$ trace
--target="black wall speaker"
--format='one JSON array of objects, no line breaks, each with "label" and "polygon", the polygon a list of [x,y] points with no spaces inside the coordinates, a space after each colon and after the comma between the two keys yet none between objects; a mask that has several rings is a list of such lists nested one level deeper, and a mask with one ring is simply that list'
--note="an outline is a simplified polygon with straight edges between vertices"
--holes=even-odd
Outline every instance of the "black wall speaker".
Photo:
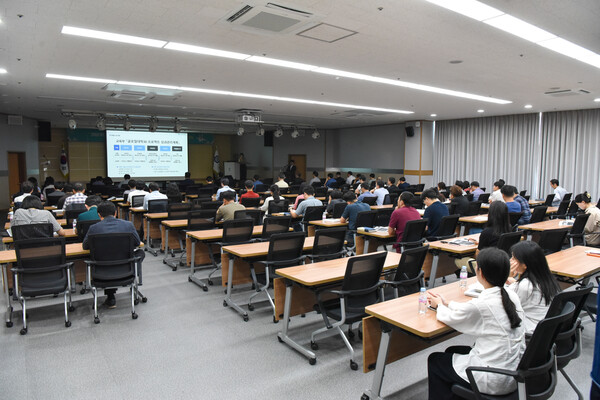
[{"label": "black wall speaker", "polygon": [[414,135],[414,127],[412,126],[406,126],[405,129],[407,137],[413,137]]},{"label": "black wall speaker", "polygon": [[267,147],[273,147],[273,137],[274,131],[265,131],[264,138],[264,146]]},{"label": "black wall speaker", "polygon": [[48,121],[38,121],[38,141],[43,142],[50,142],[51,140],[51,123]]}]

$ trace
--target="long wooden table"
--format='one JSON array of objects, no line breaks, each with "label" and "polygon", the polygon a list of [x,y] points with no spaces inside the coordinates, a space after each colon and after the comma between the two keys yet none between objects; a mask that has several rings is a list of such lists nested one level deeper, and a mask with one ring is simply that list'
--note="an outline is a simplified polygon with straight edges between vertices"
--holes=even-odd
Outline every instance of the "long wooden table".
[{"label": "long wooden table", "polygon": [[355,239],[355,250],[356,254],[364,254],[377,251],[378,247],[382,245],[392,243],[396,241],[396,235],[390,235],[387,230],[385,231],[367,231],[363,228],[358,228],[357,233]]},{"label": "long wooden table", "polygon": [[[65,227],[67,224],[67,220],[65,219],[57,219],[57,222],[63,227]],[[6,222],[4,228],[6,230],[10,228],[10,221],[8,222]]]},{"label": "long wooden table", "polygon": [[[303,347],[289,336],[289,321],[291,316],[304,314],[313,310],[313,306],[317,303],[316,299],[315,290],[321,287],[344,281],[343,280],[349,258],[341,258],[316,263],[277,269],[277,274],[283,277],[274,279],[274,299],[276,314],[276,320],[283,319],[283,328],[278,334],[279,340],[287,344],[309,359],[311,365],[316,364],[316,354]],[[389,270],[397,267],[402,256],[394,252],[388,252],[384,264],[384,270]],[[353,257],[363,257],[359,255]]]},{"label": "long wooden table", "polygon": [[[65,234],[64,237],[67,238],[73,238],[77,237],[77,234],[74,229],[70,228],[72,229],[66,229],[64,230]],[[2,242],[5,246],[14,242],[14,239],[11,237],[4,237],[2,238]]]},{"label": "long wooden table", "polygon": [[583,246],[574,246],[574,247],[551,254],[546,257],[550,271],[554,274],[558,275],[568,282],[575,284],[587,284],[589,278],[600,271],[600,257],[586,255],[586,251],[598,251],[598,248]]},{"label": "long wooden table", "polygon": [[[168,217],[168,212],[160,212],[158,213],[144,213],[143,217],[146,221],[146,245],[145,249],[155,256],[156,256],[158,250],[152,247],[152,239],[158,238],[162,239],[161,226],[161,221]],[[163,247],[161,243],[161,250]]]},{"label": "long wooden table", "polygon": [[[477,241],[479,240],[479,234],[472,234],[474,235],[463,236],[456,238],[431,242],[428,243],[429,247],[429,253],[424,264],[425,278],[429,277],[428,289],[435,287],[435,281],[438,276],[438,270],[440,267],[440,263],[441,257],[444,257],[444,265],[447,265],[449,269],[446,269],[440,276],[444,276],[452,272],[457,269],[452,259],[460,256],[462,257],[467,256],[476,252],[478,245],[474,243],[471,245],[459,245],[448,243],[451,241],[457,239],[473,239]],[[428,274],[429,265],[430,265],[430,273]],[[429,260],[431,260],[431,264],[429,264]]]},{"label": "long wooden table", "polygon": [[340,219],[325,219],[323,220],[317,220],[309,221],[308,230],[308,236],[315,236],[316,231],[316,227],[326,228],[337,227],[348,227],[348,222],[344,223],[340,222]]},{"label": "long wooden table", "polygon": [[526,232],[527,240],[532,240],[534,234],[542,232],[548,230],[562,229],[566,229],[570,230],[572,227],[572,225],[563,225],[565,220],[561,219],[553,219],[535,223],[518,226],[518,228]]}]

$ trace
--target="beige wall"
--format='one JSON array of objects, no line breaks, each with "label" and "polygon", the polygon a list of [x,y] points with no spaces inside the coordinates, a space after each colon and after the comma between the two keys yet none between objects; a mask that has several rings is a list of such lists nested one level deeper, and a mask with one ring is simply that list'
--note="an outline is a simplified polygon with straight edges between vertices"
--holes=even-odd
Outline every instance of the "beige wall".
[{"label": "beige wall", "polygon": [[106,156],[105,143],[99,142],[69,142],[68,148],[69,170],[69,182],[88,182],[92,177],[101,176],[106,177]]}]

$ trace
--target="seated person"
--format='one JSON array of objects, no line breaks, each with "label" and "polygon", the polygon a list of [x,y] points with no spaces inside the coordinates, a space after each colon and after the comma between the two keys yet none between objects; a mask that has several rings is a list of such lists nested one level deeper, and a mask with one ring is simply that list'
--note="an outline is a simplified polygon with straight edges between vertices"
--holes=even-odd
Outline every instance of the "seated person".
[{"label": "seated person", "polygon": [[81,221],[98,220],[100,219],[99,215],[97,211],[97,206],[102,202],[102,198],[97,195],[91,195],[86,198],[85,205],[87,211],[82,213],[77,216],[77,221]]},{"label": "seated person", "polygon": [[255,192],[254,193],[253,187],[254,189],[254,184],[252,180],[246,180],[245,183],[246,193],[245,193],[240,196],[241,199],[246,198],[258,198],[261,196]]},{"label": "seated person", "polygon": [[400,191],[404,191],[408,189],[410,186],[410,184],[406,182],[406,181],[405,177],[401,177],[400,179],[399,177],[399,182],[398,187]]},{"label": "seated person", "polygon": [[219,207],[216,213],[215,222],[233,220],[234,218],[235,211],[241,210],[245,210],[244,206],[234,201],[236,195],[234,191],[229,190],[221,193],[221,197],[223,201],[223,205]]},{"label": "seated person", "polygon": [[376,184],[377,178],[376,180],[375,175],[374,173],[370,173],[369,176],[368,183],[371,189],[374,189]]},{"label": "seated person", "polygon": [[127,201],[129,193],[130,193],[136,189],[136,182],[134,179],[130,179],[127,184],[126,186],[126,190],[124,190],[123,194],[123,198],[125,202]]},{"label": "seated person", "polygon": [[401,191],[395,184],[396,180],[394,177],[390,177],[388,178],[387,187],[389,194],[396,193],[400,194],[401,192]]},{"label": "seated person", "polygon": [[183,197],[179,189],[179,185],[178,184],[174,182],[170,182],[167,186],[166,191],[166,195],[168,199],[169,204],[174,203],[181,203],[183,199]]},{"label": "seated person", "polygon": [[427,236],[435,236],[441,222],[442,217],[449,215],[448,207],[439,201],[439,194],[435,188],[428,188],[421,194],[421,198],[427,208],[425,210],[423,217],[424,219],[428,219],[427,228]]},{"label": "seated person", "polygon": [[495,201],[500,201],[504,202],[501,192],[501,188],[504,186],[504,182],[500,180],[493,183],[493,190],[489,198],[488,202],[491,203]]},{"label": "seated person", "polygon": [[47,197],[48,203],[53,204],[57,204],[59,198],[60,199],[63,195],[64,197],[64,191],[65,183],[61,181],[57,181],[59,182],[55,182],[54,187],[55,190],[47,195]]},{"label": "seated person", "polygon": [[[137,247],[140,243],[140,238],[132,222],[116,218],[116,206],[111,202],[105,201],[98,204],[98,214],[101,221],[91,226],[90,227],[82,244],[83,249],[89,250],[89,236],[96,234],[115,233],[130,233],[135,237],[134,244]],[[118,289],[105,289],[104,293],[107,297],[104,303],[104,305],[111,309],[116,307],[116,303],[115,294]],[[138,275],[141,275],[141,270],[138,270]]]},{"label": "seated person", "polygon": [[26,196],[21,203],[21,207],[14,212],[13,217],[10,223],[11,229],[13,226],[26,225],[48,223],[52,224],[54,232],[60,236],[64,236],[65,232],[50,211],[44,210],[40,199],[36,196]]},{"label": "seated person", "polygon": [[300,172],[297,172],[295,175],[295,176],[291,183],[293,185],[299,185],[305,182],[302,178],[302,176]]},{"label": "seated person", "polygon": [[202,188],[208,188],[213,189],[216,193],[217,188],[213,178],[212,176],[207,176],[206,179],[206,184],[202,186],[204,187]]},{"label": "seated person", "polygon": [[70,210],[80,208],[84,206],[85,201],[87,197],[85,194],[85,186],[81,183],[78,182],[73,185],[73,195],[65,199],[63,206],[63,210]]},{"label": "seated person", "polygon": [[469,210],[469,202],[463,194],[463,189],[456,185],[452,185],[450,189],[450,209],[454,209],[454,214],[458,214],[462,217],[467,215]]},{"label": "seated person", "polygon": [[559,206],[562,200],[567,193],[567,190],[560,186],[559,185],[559,181],[556,179],[552,179],[551,181],[550,179],[550,184],[554,191],[555,195],[553,199],[552,206],[557,207]]},{"label": "seated person", "polygon": [[313,174],[313,176],[309,182],[310,185],[317,184],[320,186],[321,186],[321,181],[319,177],[317,176],[319,175],[318,171],[313,171],[312,176]]},{"label": "seated person", "polygon": [[280,189],[284,188],[288,188],[289,186],[287,182],[285,180],[286,177],[284,173],[279,173],[278,177],[278,181],[275,183]]},{"label": "seated person", "polygon": [[331,192],[329,202],[326,210],[328,214],[332,214],[333,213],[334,205],[339,203],[343,203],[345,202],[342,198],[342,193],[341,191],[336,189]]},{"label": "seated person", "polygon": [[355,181],[355,182],[353,186],[357,195],[360,196],[361,192],[361,189],[363,185],[367,187],[370,191],[371,190],[370,185],[366,183],[366,178],[363,174],[359,174]]},{"label": "seated person", "polygon": [[354,246],[354,232],[357,228],[357,221],[358,213],[364,211],[370,211],[370,207],[367,203],[358,202],[356,196],[352,191],[347,191],[343,196],[343,200],[345,200],[348,204],[344,211],[340,220],[341,223],[348,223],[348,231],[346,235],[346,239],[349,246]]},{"label": "seated person", "polygon": [[269,205],[272,201],[276,204],[282,203],[281,204],[285,204],[286,199],[280,196],[279,186],[275,185],[271,185],[270,189],[271,195],[272,196],[267,197],[264,202],[260,209],[268,214],[269,214]]},{"label": "seated person", "polygon": [[73,186],[69,183],[65,183],[62,195],[59,199],[56,205],[57,209],[63,209],[64,205],[65,202],[67,198],[73,195]]},{"label": "seated person", "polygon": [[24,199],[32,194],[34,190],[34,187],[32,183],[28,181],[26,181],[21,184],[21,194],[17,196],[14,197],[13,201],[15,204],[22,203]]},{"label": "seated person", "polygon": [[478,181],[472,181],[471,184],[471,189],[470,193],[473,194],[473,201],[478,201],[479,195],[485,192],[480,188],[480,185]]},{"label": "seated person", "polygon": [[[437,308],[436,319],[458,331],[475,337],[475,343],[472,348],[467,346],[452,346],[443,353],[431,353],[428,358],[428,375],[429,399],[436,400],[455,399],[451,389],[454,384],[470,388],[466,370],[470,366],[481,366],[505,369],[513,371],[517,368],[526,347],[525,339],[524,314],[519,298],[515,292],[504,288],[510,269],[509,258],[504,251],[493,248],[483,250],[478,256],[476,272],[477,279],[485,288],[478,297],[466,302],[448,302],[442,296],[431,291],[427,294],[432,307]],[[499,374],[474,374],[478,389],[484,394],[499,395],[510,393],[516,389],[516,382],[513,377]]]},{"label": "seated person", "polygon": [[119,184],[119,187],[122,188],[127,188],[128,186],[129,181],[131,178],[132,177],[128,174],[126,174],[125,173],[124,178]]},{"label": "seated person", "polygon": [[510,185],[504,185],[500,190],[503,200],[507,207],[509,213],[516,213],[521,212],[521,208],[520,204],[515,201],[514,200],[516,193],[514,192],[514,188]]},{"label": "seated person", "polygon": [[309,185],[305,185],[303,190],[304,200],[298,205],[296,209],[291,211],[292,218],[302,217],[305,212],[307,207],[312,206],[322,206],[322,202],[314,197],[315,191],[313,187]]},{"label": "seated person", "polygon": [[185,172],[184,176],[184,180],[181,182],[181,186],[185,188],[188,186],[196,184],[195,183],[193,179],[191,179],[191,173],[189,172]]},{"label": "seated person", "polygon": [[222,194],[225,192],[230,191],[234,193],[234,198],[235,200],[237,196],[234,190],[228,186],[229,184],[229,179],[227,178],[222,178],[221,181],[221,188],[218,189],[216,195],[216,200],[219,201],[223,200]]},{"label": "seated person", "polygon": [[[396,234],[396,242],[400,242],[402,239],[406,223],[409,221],[422,219],[418,211],[410,205],[413,202],[414,196],[411,192],[402,192],[398,199],[398,207],[392,212],[388,228],[388,234],[392,235]],[[398,253],[402,252],[400,246],[393,245]]]},{"label": "seated person", "polygon": [[360,190],[361,192],[357,199],[358,202],[362,202],[364,198],[369,197],[377,197],[376,195],[370,192],[368,184],[365,183],[360,186]]},{"label": "seated person", "polygon": [[148,202],[151,200],[168,200],[168,197],[164,194],[160,192],[158,184],[154,182],[152,182],[148,185],[149,187],[150,193],[146,194],[144,198],[143,208],[148,211]]},{"label": "seated person", "polygon": [[600,246],[600,209],[592,203],[590,194],[587,191],[577,195],[574,201],[578,205],[579,209],[584,210],[586,214],[590,214],[584,229],[584,237],[587,245]]},{"label": "seated person", "polygon": [[132,204],[132,200],[134,196],[139,196],[148,194],[148,193],[145,189],[145,183],[139,180],[135,182],[135,190],[130,191],[128,195],[127,196],[127,201],[130,205]]},{"label": "seated person", "polygon": [[260,179],[259,174],[258,176],[257,174],[253,176],[253,180],[254,190],[256,190],[256,186],[258,185],[262,185],[263,183]]},{"label": "seated person", "polygon": [[508,287],[517,294],[520,300],[525,314],[524,323],[525,330],[527,334],[532,334],[539,322],[545,318],[549,307],[555,295],[561,291],[557,281],[550,271],[546,258],[542,249],[536,242],[530,241],[521,241],[511,247],[512,258],[510,259],[511,265],[511,272],[507,282],[511,285]]},{"label": "seated person", "polygon": [[389,194],[389,190],[384,187],[384,182],[381,180],[377,180],[376,183],[376,188],[373,192],[373,194],[377,196],[377,199],[376,204],[380,206],[381,205],[383,205],[383,203],[385,196]]},{"label": "seated person", "polygon": [[327,178],[328,176],[328,179],[325,184],[328,188],[331,188],[331,185],[338,182],[337,181],[333,176],[333,173],[328,173]]}]

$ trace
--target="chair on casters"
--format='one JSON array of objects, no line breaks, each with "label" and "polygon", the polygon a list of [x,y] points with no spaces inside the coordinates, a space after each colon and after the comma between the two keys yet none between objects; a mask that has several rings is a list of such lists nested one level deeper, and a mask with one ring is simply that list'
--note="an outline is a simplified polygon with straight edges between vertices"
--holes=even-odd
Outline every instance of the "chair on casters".
[{"label": "chair on casters", "polygon": [[302,219],[302,228],[304,232],[308,232],[308,226],[310,221],[321,220],[323,214],[326,210],[326,206],[310,206],[305,208],[305,212]]},{"label": "chair on casters", "polygon": [[456,228],[458,224],[460,216],[459,214],[455,214],[442,217],[441,221],[436,235],[427,237],[427,241],[431,242],[433,241],[444,240],[452,238],[457,236],[456,232]]},{"label": "chair on casters", "polygon": [[424,235],[427,227],[428,219],[424,219],[414,220],[406,222],[404,233],[401,241],[395,243],[395,247],[400,247],[402,252],[407,248],[421,247],[425,240]]},{"label": "chair on casters", "polygon": [[139,318],[135,311],[135,307],[141,297],[143,303],[148,300],[138,291],[138,283],[141,283],[141,265],[145,255],[144,251],[136,247],[134,236],[130,233],[108,233],[87,235],[90,249],[90,260],[86,260],[88,272],[88,284],[92,290],[94,298],[94,323],[100,323],[97,304],[98,298],[98,289],[114,289],[129,286],[131,295],[131,307],[132,319]]},{"label": "chair on casters", "polygon": [[558,209],[556,213],[549,218],[553,219],[566,219],[567,214],[570,203],[570,201],[561,201],[559,205]]},{"label": "chair on casters", "polygon": [[384,284],[381,288],[381,300],[401,297],[410,294],[419,292],[420,288],[424,286],[424,274],[422,267],[429,249],[428,244],[420,247],[405,250],[401,255],[401,258],[392,280],[385,280]]},{"label": "chair on casters", "polygon": [[[551,318],[546,318],[539,322],[515,371],[498,368],[482,367],[476,366],[467,368],[466,372],[470,386],[469,388],[458,385],[452,385],[452,393],[464,399],[484,399],[489,400],[496,399],[500,400],[515,399],[528,399],[545,400],[551,398],[556,387],[557,381],[557,369],[555,351],[555,341],[559,333],[572,318],[576,307],[571,303],[567,303],[559,315]],[[517,390],[509,394],[496,396],[481,393],[474,378],[474,372],[484,372],[490,374],[496,374],[513,377],[517,384]]]},{"label": "chair on casters", "polygon": [[[28,333],[27,320],[27,312],[26,297],[34,297],[63,294],[64,300],[65,326],[70,327],[68,312],[74,309],[71,303],[71,274],[72,262],[66,263],[65,239],[60,237],[56,238],[40,238],[14,241],[14,245],[17,259],[16,267],[12,268],[14,279],[14,289],[17,297],[22,306],[22,314],[23,326],[20,332],[22,336]],[[11,306],[9,319],[6,323],[6,327],[12,327],[12,308]]]},{"label": "chair on casters", "polygon": [[[357,214],[356,228],[373,228],[375,225],[377,217],[377,210],[371,210],[369,211],[362,211]],[[353,235],[353,241],[352,246],[346,246],[346,252],[352,255],[356,255],[356,231],[348,230],[349,234]]]},{"label": "chair on casters", "polygon": [[499,249],[505,251],[510,258],[512,255],[510,250],[513,245],[520,242],[523,235],[524,234],[520,231],[516,232],[508,232],[500,235],[496,247]]},{"label": "chair on casters", "polygon": [[[276,268],[285,267],[302,264],[304,257],[302,255],[305,238],[304,232],[286,232],[272,235],[269,240],[269,248],[266,261],[262,261],[254,263],[250,262],[250,269],[255,291],[250,297],[248,303],[248,309],[253,312],[254,306],[251,301],[261,293],[265,293],[273,311],[273,322],[277,323],[278,321],[275,315],[275,307],[272,298],[268,291],[271,281],[276,277]],[[254,265],[259,265],[264,266],[264,273],[257,273]]]},{"label": "chair on casters", "polygon": [[568,229],[554,229],[550,230],[542,231],[539,242],[540,247],[544,250],[544,254],[548,255],[562,250],[562,247],[568,232]]},{"label": "chair on casters", "polygon": [[530,224],[535,223],[542,222],[545,218],[548,207],[549,206],[538,206],[534,208],[533,209],[532,214],[529,222]]},{"label": "chair on casters", "polygon": [[290,232],[289,231],[291,224],[291,216],[268,216],[263,219],[263,227],[261,237],[258,241],[268,241],[273,234]]},{"label": "chair on casters", "polygon": [[311,254],[306,256],[314,263],[315,262],[334,259],[343,257],[346,252],[344,249],[344,244],[347,230],[346,227],[341,227],[337,228],[320,229],[316,231],[312,252]]},{"label": "chair on casters", "polygon": [[[343,282],[340,290],[325,289],[317,292],[317,305],[326,326],[311,333],[311,347],[314,351],[319,349],[314,337],[322,333],[333,330],[339,334],[350,352],[350,366],[352,370],[357,370],[358,366],[354,359],[354,350],[348,339],[340,327],[348,323],[348,336],[353,337],[352,324],[359,322],[366,316],[365,307],[380,302],[380,287],[383,283],[380,279],[387,252],[378,252],[349,258]],[[324,294],[337,296],[337,298],[326,300],[322,299]],[[330,318],[338,321],[332,324]]]},{"label": "chair on casters", "polygon": [[567,234],[567,238],[570,244],[570,247],[574,247],[576,239],[581,240],[581,244],[585,246],[586,242],[584,233],[584,229],[590,214],[580,214],[575,217],[575,220],[571,229]]}]

